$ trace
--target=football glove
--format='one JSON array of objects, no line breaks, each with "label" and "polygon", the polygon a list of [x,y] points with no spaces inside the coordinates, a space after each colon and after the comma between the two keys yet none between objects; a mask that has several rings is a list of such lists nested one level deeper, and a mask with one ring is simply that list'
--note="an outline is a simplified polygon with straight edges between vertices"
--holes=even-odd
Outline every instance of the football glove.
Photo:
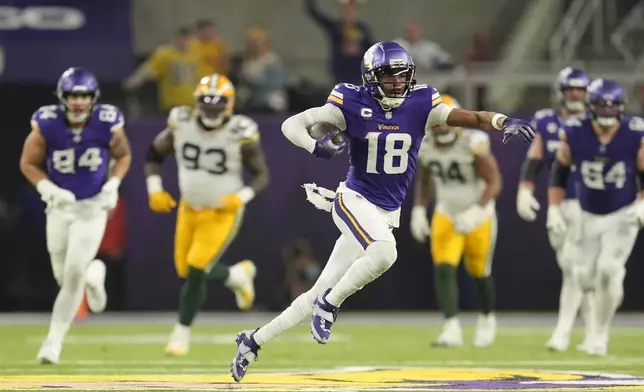
[{"label": "football glove", "polygon": [[411,215],[410,227],[413,237],[420,243],[424,243],[430,234],[430,227],[429,222],[427,216],[427,211],[425,206],[420,205],[416,205],[412,208]]},{"label": "football glove", "polygon": [[103,186],[101,190],[101,197],[104,202],[104,207],[109,211],[116,207],[118,200],[118,189],[120,185],[121,181],[115,177],[111,177]]},{"label": "football glove", "polygon": [[176,202],[170,194],[167,191],[163,190],[149,194],[149,205],[152,211],[159,213],[167,213],[171,211],[176,206]]},{"label": "football glove", "polygon": [[546,226],[549,231],[554,235],[564,235],[568,228],[567,224],[560,206],[556,205],[550,205],[547,212],[547,219]]},{"label": "football glove", "polygon": [[235,212],[239,210],[245,203],[237,193],[233,193],[220,197],[221,206],[219,209],[230,212]]},{"label": "football glove", "polygon": [[508,142],[511,137],[515,135],[519,135],[526,143],[530,143],[535,137],[535,132],[532,128],[529,121],[507,117],[503,124],[502,129],[504,133],[503,142],[504,144]]},{"label": "football glove", "polygon": [[345,137],[340,144],[336,144],[333,140],[334,137],[340,134],[341,130],[335,130],[330,132],[326,135],[316,141],[315,148],[313,151],[314,155],[319,158],[330,159],[336,155],[342,152],[347,145],[347,140]]},{"label": "football glove", "polygon": [[454,227],[457,232],[465,234],[470,233],[483,223],[489,216],[488,211],[483,207],[476,203],[455,217]]},{"label": "football glove", "polygon": [[517,204],[517,212],[520,217],[526,221],[531,222],[535,220],[537,215],[536,211],[540,210],[540,205],[533,195],[532,189],[524,188],[519,188],[517,195],[516,206]]},{"label": "football glove", "polygon": [[46,203],[48,208],[53,207],[63,207],[74,204],[76,201],[75,195],[70,191],[60,188],[48,179],[43,179],[37,183],[36,188],[40,194],[42,200]]}]

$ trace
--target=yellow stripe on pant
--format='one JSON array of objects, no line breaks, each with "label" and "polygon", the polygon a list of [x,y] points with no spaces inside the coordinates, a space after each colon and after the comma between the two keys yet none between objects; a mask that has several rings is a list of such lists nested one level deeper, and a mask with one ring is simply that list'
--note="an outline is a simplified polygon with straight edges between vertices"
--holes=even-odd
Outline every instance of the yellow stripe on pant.
[{"label": "yellow stripe on pant", "polygon": [[236,236],[240,228],[244,211],[243,206],[236,211],[225,211],[217,209],[212,209],[197,211],[191,209],[185,201],[181,200],[179,204],[175,237],[175,267],[179,278],[186,278],[189,267],[207,271],[219,260],[227,248]]},{"label": "yellow stripe on pant", "polygon": [[465,258],[465,267],[468,274],[476,278],[486,277],[490,275],[497,234],[497,227],[496,216],[489,218],[467,235],[455,232],[453,221],[446,215],[436,210],[432,217],[430,241],[432,258],[435,264],[448,264],[457,266],[463,257]]}]

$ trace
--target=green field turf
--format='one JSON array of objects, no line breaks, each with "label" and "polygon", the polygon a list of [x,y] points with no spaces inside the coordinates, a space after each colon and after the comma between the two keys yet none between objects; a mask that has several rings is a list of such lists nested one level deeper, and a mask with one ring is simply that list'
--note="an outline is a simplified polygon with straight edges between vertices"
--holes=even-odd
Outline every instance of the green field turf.
[{"label": "green field turf", "polygon": [[[235,352],[234,336],[237,332],[255,325],[219,324],[198,325],[193,330],[193,341],[190,353],[181,359],[164,356],[163,349],[172,325],[127,323],[123,324],[78,324],[73,326],[64,348],[60,364],[56,366],[37,365],[35,359],[41,340],[47,332],[47,325],[0,325],[0,390],[66,389],[117,390],[152,389],[175,390],[203,389],[208,390],[234,389],[251,390],[319,390],[324,389],[350,391],[400,388],[404,390],[485,390],[538,388],[531,391],[556,390],[644,390],[644,381],[637,378],[621,381],[631,386],[614,386],[610,378],[593,381],[602,384],[590,386],[592,377],[581,373],[596,372],[609,376],[621,374],[644,377],[644,327],[614,327],[608,357],[596,358],[576,351],[574,346],[581,340],[581,331],[575,334],[570,350],[565,353],[548,353],[544,345],[551,331],[550,325],[534,326],[525,325],[500,327],[496,344],[490,349],[476,349],[469,346],[473,332],[471,326],[466,328],[467,346],[455,349],[433,348],[428,345],[439,332],[439,326],[414,323],[368,326],[338,322],[329,344],[319,345],[313,340],[305,326],[297,328],[267,345],[261,350],[259,361],[251,364],[248,375],[241,384],[233,383],[228,373],[228,366]],[[552,381],[560,384],[541,387],[539,383],[519,385],[519,381]]]}]

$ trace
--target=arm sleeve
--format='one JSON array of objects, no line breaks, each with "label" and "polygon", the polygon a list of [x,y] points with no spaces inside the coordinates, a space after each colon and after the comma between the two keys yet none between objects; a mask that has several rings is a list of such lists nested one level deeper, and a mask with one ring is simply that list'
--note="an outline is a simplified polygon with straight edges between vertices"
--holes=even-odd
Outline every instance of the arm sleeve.
[{"label": "arm sleeve", "polygon": [[305,111],[290,117],[282,124],[282,131],[286,138],[294,144],[310,152],[315,149],[316,140],[309,135],[308,128],[317,123],[326,123],[335,126],[344,131],[346,128],[346,123],[345,118],[341,110],[337,107],[330,104],[326,104],[323,106],[309,109]]},{"label": "arm sleeve", "polygon": [[426,129],[430,129],[434,126],[446,124],[447,119],[449,115],[454,108],[444,103],[440,103],[433,108],[430,112],[428,116],[426,125]]}]

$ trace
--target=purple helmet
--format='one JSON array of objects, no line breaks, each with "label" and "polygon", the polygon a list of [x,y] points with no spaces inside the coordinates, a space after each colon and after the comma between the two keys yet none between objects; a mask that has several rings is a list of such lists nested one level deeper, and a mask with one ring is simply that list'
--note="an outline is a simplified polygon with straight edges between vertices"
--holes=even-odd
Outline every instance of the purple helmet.
[{"label": "purple helmet", "polygon": [[586,90],[590,83],[590,79],[586,72],[577,68],[567,67],[560,71],[556,83],[557,97],[559,104],[563,106],[567,109],[576,112],[582,112],[585,108],[585,103],[586,97],[581,97],[578,99],[571,99],[566,97],[565,91],[571,89],[581,89]]},{"label": "purple helmet", "polygon": [[592,81],[588,88],[588,106],[593,119],[599,123],[602,127],[609,127],[618,123],[624,113],[626,103],[627,103],[625,92],[622,86],[616,80],[599,78]]},{"label": "purple helmet", "polygon": [[364,86],[372,97],[377,100],[382,104],[390,108],[398,107],[413,91],[413,87],[416,83],[415,74],[415,66],[410,55],[402,46],[397,43],[389,41],[383,41],[373,45],[365,52],[361,66],[361,73]]},{"label": "purple helmet", "polygon": [[62,105],[68,110],[67,96],[71,94],[88,95],[92,95],[91,106],[94,106],[100,95],[100,91],[98,82],[95,76],[89,71],[83,68],[77,67],[72,67],[64,71],[58,81],[56,94]]}]

